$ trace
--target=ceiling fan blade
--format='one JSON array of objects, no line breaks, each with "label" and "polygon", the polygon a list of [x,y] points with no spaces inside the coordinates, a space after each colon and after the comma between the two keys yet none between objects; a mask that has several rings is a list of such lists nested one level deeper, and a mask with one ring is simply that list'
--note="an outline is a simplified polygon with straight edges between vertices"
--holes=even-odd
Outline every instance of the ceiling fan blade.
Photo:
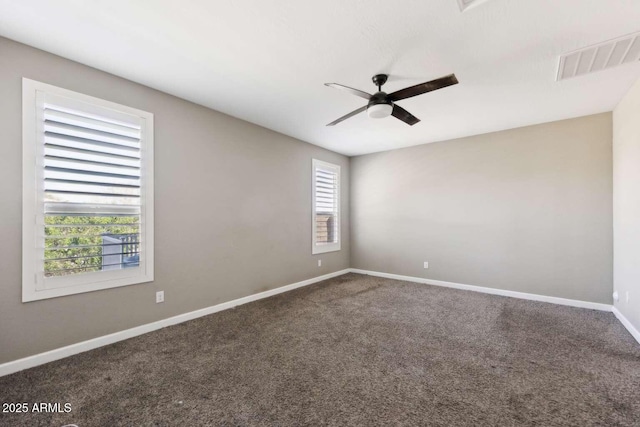
[{"label": "ceiling fan blade", "polygon": [[420,120],[404,109],[394,104],[392,112],[392,115],[395,117],[411,126],[421,121]]},{"label": "ceiling fan blade", "polygon": [[346,91],[352,94],[368,100],[373,96],[363,91],[345,86],[340,84],[334,83],[325,83],[326,86]]},{"label": "ceiling fan blade", "polygon": [[343,116],[336,120],[326,125],[327,126],[333,126],[345,120],[362,112],[366,110],[368,106],[364,106],[360,108],[347,114],[348,115]]},{"label": "ceiling fan blade", "polygon": [[388,99],[395,102],[396,101],[405,99],[419,95],[453,85],[458,84],[458,81],[454,73],[434,80],[399,90],[388,95]]}]

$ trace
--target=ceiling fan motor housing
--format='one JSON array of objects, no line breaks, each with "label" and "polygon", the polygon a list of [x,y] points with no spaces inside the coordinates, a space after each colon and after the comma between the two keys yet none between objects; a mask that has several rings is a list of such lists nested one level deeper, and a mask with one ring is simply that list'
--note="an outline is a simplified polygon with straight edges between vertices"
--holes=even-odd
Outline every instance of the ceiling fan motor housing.
[{"label": "ceiling fan motor housing", "polygon": [[393,108],[393,104],[388,98],[387,94],[383,92],[378,92],[372,96],[368,103],[367,109],[367,113],[370,118],[381,118],[388,117],[392,112]]}]

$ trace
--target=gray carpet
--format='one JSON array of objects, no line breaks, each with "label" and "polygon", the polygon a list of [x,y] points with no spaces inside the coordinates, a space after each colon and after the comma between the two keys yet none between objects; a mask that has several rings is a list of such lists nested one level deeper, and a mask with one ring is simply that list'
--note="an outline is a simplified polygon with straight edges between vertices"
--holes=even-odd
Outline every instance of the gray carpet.
[{"label": "gray carpet", "polygon": [[347,275],[18,373],[0,379],[1,402],[70,402],[73,410],[68,414],[0,414],[1,426],[60,426],[69,422],[82,426],[197,426],[202,425],[259,426],[329,425],[534,426],[640,426],[640,347],[610,313],[554,305],[352,274]]}]

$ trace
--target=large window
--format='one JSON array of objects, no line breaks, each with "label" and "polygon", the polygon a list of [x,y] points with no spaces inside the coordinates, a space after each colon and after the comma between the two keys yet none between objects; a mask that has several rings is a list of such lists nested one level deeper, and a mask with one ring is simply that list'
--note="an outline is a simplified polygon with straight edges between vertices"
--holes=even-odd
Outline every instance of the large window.
[{"label": "large window", "polygon": [[312,254],[322,253],[341,250],[340,231],[340,166],[314,159],[312,160],[312,171],[313,189],[312,194],[313,205],[312,232]]},{"label": "large window", "polygon": [[151,281],[153,277],[153,114],[27,79],[23,80],[23,302]]}]

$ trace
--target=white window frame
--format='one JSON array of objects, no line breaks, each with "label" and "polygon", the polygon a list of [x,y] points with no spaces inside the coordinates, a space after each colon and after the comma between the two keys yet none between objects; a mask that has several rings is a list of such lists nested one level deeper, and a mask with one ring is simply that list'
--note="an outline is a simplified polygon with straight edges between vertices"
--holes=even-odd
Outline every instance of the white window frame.
[{"label": "white window frame", "polygon": [[[338,165],[316,159],[312,159],[312,170],[311,174],[312,178],[312,255],[337,251],[341,251],[341,235],[342,231],[341,222],[341,205],[340,201],[341,197],[341,187],[342,183],[341,178],[341,170],[340,165]],[[337,241],[332,243],[317,243],[316,201],[316,178],[315,176],[317,167],[336,171],[338,183],[336,192],[337,204],[337,213],[336,217],[338,233],[337,234]]]},{"label": "white window frame", "polygon": [[[22,112],[23,122],[23,176],[22,301],[26,302],[154,281],[154,249],[153,128],[153,114],[140,110],[36,81],[22,78],[23,98]],[[45,93],[67,98],[75,104],[83,103],[135,116],[141,119],[141,194],[140,263],[138,267],[116,270],[94,272],[58,277],[44,278],[44,204],[39,182],[43,179],[42,149],[39,149],[44,137],[42,113],[38,107],[40,97]]]}]

